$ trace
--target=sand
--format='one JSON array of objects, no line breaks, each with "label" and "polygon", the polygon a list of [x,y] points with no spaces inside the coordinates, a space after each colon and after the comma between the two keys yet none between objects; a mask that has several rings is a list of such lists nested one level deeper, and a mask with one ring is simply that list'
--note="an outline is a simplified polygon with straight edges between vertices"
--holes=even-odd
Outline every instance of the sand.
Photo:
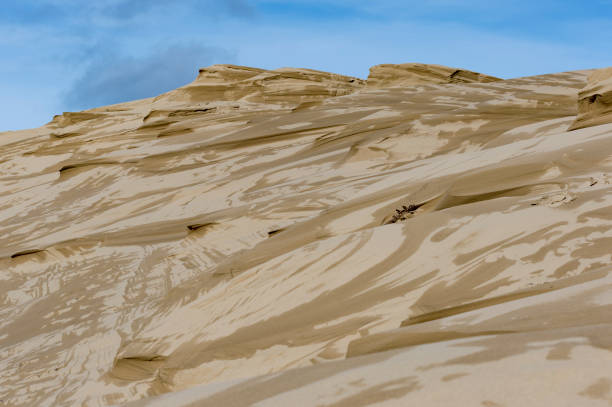
[{"label": "sand", "polygon": [[609,70],[569,72],[504,80],[460,69],[418,64],[374,66],[367,80],[305,69],[266,70],[228,65],[205,67],[193,83],[158,97],[57,116],[42,128],[0,134],[0,406],[262,406],[469,405],[480,406],[609,405],[612,401],[612,323],[612,118],[608,112]]}]

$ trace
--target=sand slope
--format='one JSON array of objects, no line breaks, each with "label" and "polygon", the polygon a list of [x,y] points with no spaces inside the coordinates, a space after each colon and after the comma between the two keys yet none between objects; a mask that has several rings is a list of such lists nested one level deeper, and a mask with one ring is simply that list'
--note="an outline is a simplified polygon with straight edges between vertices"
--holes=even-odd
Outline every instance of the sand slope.
[{"label": "sand slope", "polygon": [[[599,117],[597,124],[571,131],[591,71],[571,72],[501,81],[475,73],[460,81],[420,75],[418,83],[386,79],[360,79],[304,69],[265,70],[225,65],[204,68],[194,83],[155,98],[60,115],[41,128],[0,135],[0,406],[103,406],[128,403],[156,406],[330,405],[335,406],[393,405],[607,405],[612,399],[612,382],[609,377],[612,289],[612,124]],[[426,66],[418,72],[456,72],[453,68]]]}]

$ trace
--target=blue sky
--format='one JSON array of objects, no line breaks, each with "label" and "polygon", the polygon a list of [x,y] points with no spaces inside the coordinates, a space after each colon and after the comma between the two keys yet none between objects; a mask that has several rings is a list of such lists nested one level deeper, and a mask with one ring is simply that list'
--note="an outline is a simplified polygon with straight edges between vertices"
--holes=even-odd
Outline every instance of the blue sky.
[{"label": "blue sky", "polygon": [[55,114],[157,95],[194,80],[199,67],[219,63],[231,63],[272,69],[285,66],[304,67],[366,77],[370,66],[381,63],[423,62],[462,67],[505,78],[612,65],[612,0],[424,0],[418,1],[373,0],[367,1],[323,0],[2,0],[0,18],[0,131],[36,127],[48,122]]}]

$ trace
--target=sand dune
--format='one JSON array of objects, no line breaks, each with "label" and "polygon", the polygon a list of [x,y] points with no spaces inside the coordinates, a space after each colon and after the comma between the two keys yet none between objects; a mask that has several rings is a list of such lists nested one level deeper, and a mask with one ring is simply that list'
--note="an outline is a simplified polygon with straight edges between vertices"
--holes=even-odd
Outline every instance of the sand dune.
[{"label": "sand dune", "polygon": [[49,124],[37,129],[0,134],[0,406],[104,406],[120,404],[160,406],[328,405],[332,406],[397,405],[608,405],[612,397],[609,374],[612,285],[612,127],[606,100],[609,71],[581,71],[503,80],[459,69],[419,64],[373,66],[367,80],[305,69],[266,70],[228,65],[203,68],[194,83],[153,98],[56,116]]}]

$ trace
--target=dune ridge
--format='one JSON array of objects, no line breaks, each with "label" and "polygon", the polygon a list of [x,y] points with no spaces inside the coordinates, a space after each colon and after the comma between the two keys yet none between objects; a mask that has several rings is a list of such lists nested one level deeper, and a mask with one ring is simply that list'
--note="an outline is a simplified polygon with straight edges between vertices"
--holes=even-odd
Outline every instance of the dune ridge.
[{"label": "dune ridge", "polygon": [[399,86],[406,86],[422,84],[466,83],[487,83],[501,80],[502,79],[491,76],[463,69],[447,67],[442,65],[415,63],[406,63],[402,64],[382,64],[371,67],[367,82],[367,86],[373,88],[377,87],[381,88]]},{"label": "dune ridge", "polygon": [[201,69],[195,82],[157,97],[59,115],[41,128],[0,134],[0,406],[105,406],[448,405],[607,405],[611,399],[608,369],[611,354],[609,310],[612,303],[612,126],[606,104],[609,71],[578,71],[503,80],[461,69],[421,64],[386,64],[373,67],[367,80],[294,67],[271,70],[220,64]]},{"label": "dune ridge", "polygon": [[612,123],[612,68],[607,68],[594,71],[589,77],[587,85],[580,91],[578,103],[579,111],[576,120],[571,127],[571,129],[576,129],[604,124],[608,123]]},{"label": "dune ridge", "polygon": [[199,70],[199,74],[194,82],[159,97],[158,101],[183,101],[191,103],[217,101],[235,101],[240,100],[258,103],[280,104],[310,102],[319,101],[328,97],[340,96],[350,94],[364,85],[364,81],[357,78],[308,69],[284,68],[273,70],[267,70],[231,65],[214,65]]}]

